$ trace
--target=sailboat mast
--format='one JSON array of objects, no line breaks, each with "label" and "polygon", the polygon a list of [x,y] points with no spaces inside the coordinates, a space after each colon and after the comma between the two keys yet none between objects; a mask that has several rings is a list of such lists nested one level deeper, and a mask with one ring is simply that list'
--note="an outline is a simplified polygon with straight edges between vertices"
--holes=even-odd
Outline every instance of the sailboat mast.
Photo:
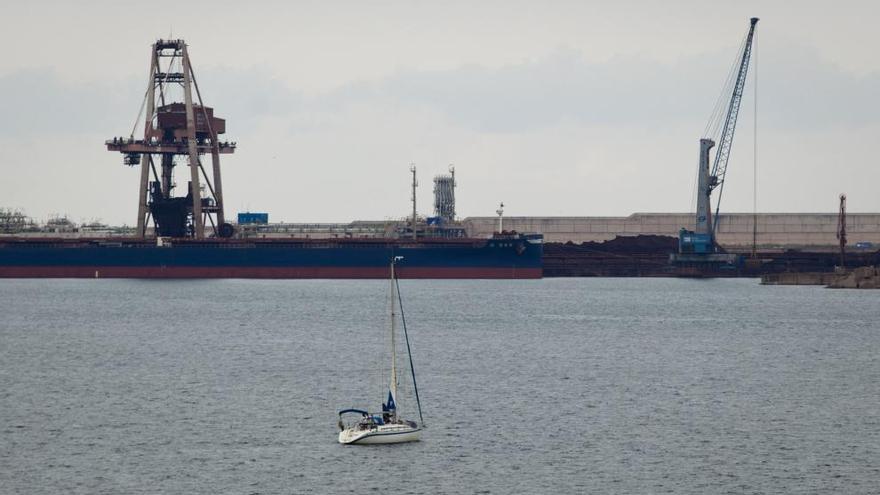
[{"label": "sailboat mast", "polygon": [[391,277],[390,281],[391,299],[390,307],[391,327],[391,380],[390,387],[392,396],[396,403],[398,394],[397,393],[398,384],[396,360],[396,326],[395,303],[395,272],[394,274],[395,263],[392,258],[391,267]]}]

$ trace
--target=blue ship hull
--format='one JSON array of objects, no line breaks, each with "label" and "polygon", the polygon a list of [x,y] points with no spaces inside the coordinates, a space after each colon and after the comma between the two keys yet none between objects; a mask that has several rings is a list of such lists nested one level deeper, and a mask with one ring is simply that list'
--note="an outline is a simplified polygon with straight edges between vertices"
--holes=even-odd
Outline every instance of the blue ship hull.
[{"label": "blue ship hull", "polygon": [[404,259],[398,267],[398,275],[403,278],[542,278],[542,236],[514,234],[488,239],[429,239],[416,242],[393,239],[367,239],[323,240],[312,239],[256,240],[173,240],[162,247],[153,242],[104,239],[82,240],[60,240],[8,239],[0,241],[0,277],[32,278],[37,277],[78,278],[387,278],[390,257],[403,255]]}]

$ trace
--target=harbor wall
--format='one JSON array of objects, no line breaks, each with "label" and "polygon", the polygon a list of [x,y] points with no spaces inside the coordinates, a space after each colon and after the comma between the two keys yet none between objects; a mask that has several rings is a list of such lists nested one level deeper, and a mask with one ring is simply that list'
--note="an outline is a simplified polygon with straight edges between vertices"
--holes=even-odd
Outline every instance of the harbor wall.
[{"label": "harbor wall", "polygon": [[[542,233],[546,242],[560,243],[605,242],[621,236],[655,235],[677,237],[680,227],[694,229],[694,215],[690,213],[635,213],[628,216],[614,217],[507,217],[503,219],[504,229],[527,233]],[[838,215],[834,213],[760,213],[757,217],[757,245],[762,249],[804,248],[826,250],[836,249],[838,242],[836,238]],[[241,237],[268,238],[306,237],[315,239],[326,238],[369,238],[394,237],[396,228],[403,220],[388,219],[377,221],[356,221],[348,223],[285,223],[242,225],[235,227]],[[751,249],[754,215],[747,213],[734,213],[721,215],[717,231],[719,244],[729,249]],[[865,242],[873,244],[873,249],[880,247],[880,213],[849,213],[847,217],[848,249],[856,249],[856,243]],[[132,229],[108,228],[103,230],[81,228],[68,230],[48,229],[42,231],[7,234],[12,236],[66,238],[132,236]],[[498,217],[468,217],[460,220],[470,236],[480,238],[490,237],[498,228]],[[152,229],[148,229],[148,235],[152,236]]]},{"label": "harbor wall", "polygon": [[[680,227],[694,229],[694,215],[686,213],[636,213],[623,217],[503,217],[503,229],[544,234],[546,242],[598,242],[610,240],[618,236],[660,235],[677,237]],[[837,213],[758,213],[757,218],[757,245],[767,248],[796,247],[832,247],[838,244],[836,237],[838,218]],[[749,213],[722,214],[717,227],[717,239],[722,246],[733,248],[752,247],[754,216]],[[858,242],[870,242],[876,246],[880,245],[880,213],[849,213],[847,217],[847,234],[849,246],[853,246]],[[498,217],[469,217],[462,220],[471,236],[486,237],[498,228]]]}]

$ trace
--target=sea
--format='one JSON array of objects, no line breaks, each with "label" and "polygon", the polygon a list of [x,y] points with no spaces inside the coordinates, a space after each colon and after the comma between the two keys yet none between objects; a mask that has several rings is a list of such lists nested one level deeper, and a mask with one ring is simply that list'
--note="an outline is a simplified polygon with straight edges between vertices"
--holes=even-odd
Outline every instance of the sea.
[{"label": "sea", "polygon": [[[338,445],[337,410],[352,407],[379,409],[388,385],[376,387],[377,363],[387,345],[389,283],[381,280],[0,280],[0,494],[321,494],[325,493],[466,494],[665,493],[688,494],[880,494],[880,292],[802,287],[761,286],[754,278],[713,280],[576,278],[508,281],[468,280],[402,280],[400,286],[425,427],[421,442],[381,446]],[[401,415],[418,420],[418,410],[410,396],[400,398]]]}]

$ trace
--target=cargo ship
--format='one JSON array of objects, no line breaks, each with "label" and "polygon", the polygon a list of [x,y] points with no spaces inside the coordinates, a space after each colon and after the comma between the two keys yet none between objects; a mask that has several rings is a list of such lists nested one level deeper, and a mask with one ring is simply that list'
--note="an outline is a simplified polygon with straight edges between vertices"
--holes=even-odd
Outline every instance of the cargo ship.
[{"label": "cargo ship", "polygon": [[[129,237],[44,237],[21,235],[0,238],[0,277],[121,278],[387,278],[391,258],[404,256],[398,267],[399,278],[476,278],[521,279],[542,277],[543,235],[503,231],[499,212],[499,233],[487,238],[472,238],[455,219],[454,167],[448,176],[439,176],[434,179],[436,216],[420,219],[416,210],[416,172],[413,164],[412,216],[384,232],[342,232],[343,237],[315,238],[308,231],[297,236],[281,235],[267,224],[268,214],[240,215],[237,226],[226,222],[219,157],[235,153],[237,143],[220,139],[226,131],[226,120],[219,117],[202,100],[184,40],[158,40],[152,46],[148,89],[141,107],[144,116],[142,137],[132,134],[104,141],[108,151],[122,154],[124,165],[139,169],[136,228]],[[187,169],[186,182],[178,185],[173,173],[178,166]],[[182,93],[184,101],[171,101],[171,95]]]},{"label": "cargo ship", "polygon": [[19,237],[0,238],[0,278],[337,278],[388,278],[389,259],[397,255],[404,258],[397,268],[399,278],[533,279],[542,277],[543,235],[537,234],[501,233],[487,239],[458,238],[440,239],[235,239],[164,239],[152,240],[103,238],[83,239],[39,239]]}]

